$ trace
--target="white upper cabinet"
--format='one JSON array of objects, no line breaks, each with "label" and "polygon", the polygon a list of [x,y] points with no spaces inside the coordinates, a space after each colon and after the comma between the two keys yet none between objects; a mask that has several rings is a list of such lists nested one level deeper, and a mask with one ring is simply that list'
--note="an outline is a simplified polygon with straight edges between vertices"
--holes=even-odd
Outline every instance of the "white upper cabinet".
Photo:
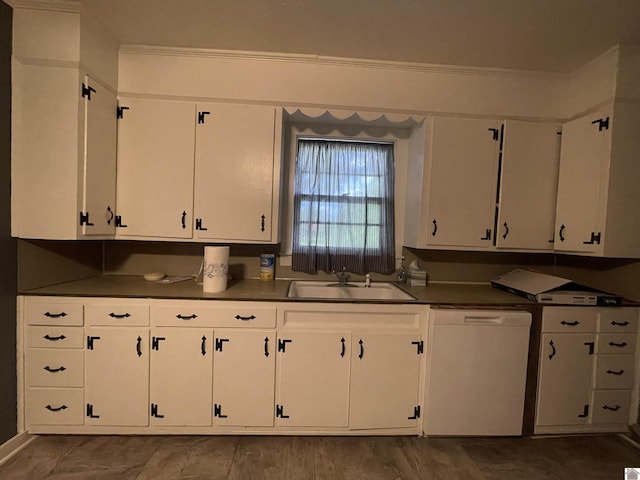
[{"label": "white upper cabinet", "polygon": [[506,120],[504,125],[501,168],[499,210],[497,221],[496,244],[499,249],[553,250],[558,168],[560,151],[561,126],[553,124]]},{"label": "white upper cabinet", "polygon": [[192,102],[133,99],[120,99],[121,117],[118,121],[117,232],[118,237],[132,236],[136,237],[188,239],[192,236],[194,149],[196,109]]},{"label": "white upper cabinet", "polygon": [[[422,190],[416,219],[409,206],[406,223],[409,230],[420,224],[418,235],[408,232],[407,238],[415,238],[415,247],[428,247],[468,249],[489,249],[493,244],[493,235],[496,200],[496,181],[498,170],[501,122],[491,120],[441,117],[429,120],[424,148],[424,169],[422,173],[423,183],[417,188]],[[420,163],[420,153],[412,161]],[[418,152],[422,146],[417,145]],[[416,175],[417,171],[409,174]]]},{"label": "white upper cabinet", "polygon": [[637,133],[637,125],[640,118],[640,104],[616,103],[613,107],[594,112],[567,123],[563,127],[556,218],[555,250],[559,251],[600,256],[636,258],[640,256],[640,225],[637,221],[637,207],[640,202],[640,137]]},{"label": "white upper cabinet", "polygon": [[276,108],[267,106],[226,104],[198,104],[198,120],[196,131],[195,216],[194,225],[196,238],[211,241],[236,242],[276,242],[277,201],[275,176],[280,171],[276,167],[280,157],[280,142],[276,141],[276,131],[279,139],[280,131],[276,127]]}]

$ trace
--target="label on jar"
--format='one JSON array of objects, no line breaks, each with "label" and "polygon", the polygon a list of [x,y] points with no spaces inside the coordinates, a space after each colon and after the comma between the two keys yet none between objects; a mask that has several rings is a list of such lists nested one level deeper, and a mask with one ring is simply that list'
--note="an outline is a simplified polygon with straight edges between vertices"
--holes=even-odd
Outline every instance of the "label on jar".
[{"label": "label on jar", "polygon": [[260,280],[274,280],[275,262],[275,254],[261,254],[260,259]]}]

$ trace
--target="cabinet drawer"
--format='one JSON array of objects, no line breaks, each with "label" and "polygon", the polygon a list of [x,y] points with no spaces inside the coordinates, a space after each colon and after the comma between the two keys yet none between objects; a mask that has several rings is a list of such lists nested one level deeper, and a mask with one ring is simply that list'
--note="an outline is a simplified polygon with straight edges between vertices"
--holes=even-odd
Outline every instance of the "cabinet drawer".
[{"label": "cabinet drawer", "polygon": [[620,333],[627,332],[632,333],[638,331],[638,309],[634,308],[611,308],[607,309],[599,309],[600,311],[598,326],[598,332],[616,332]]},{"label": "cabinet drawer", "polygon": [[634,382],[634,363],[635,357],[632,355],[598,355],[596,361],[596,372],[595,389],[632,389]]},{"label": "cabinet drawer", "polygon": [[73,350],[53,349],[28,349],[26,356],[25,374],[27,386],[56,387],[82,387],[84,375],[84,354],[83,350],[77,349]]},{"label": "cabinet drawer", "polygon": [[628,424],[631,401],[631,391],[627,390],[596,390],[593,394],[592,407],[593,405],[592,420],[592,424],[606,424],[610,423],[623,424]]},{"label": "cabinet drawer", "polygon": [[615,333],[602,333],[597,335],[597,354],[632,354],[635,352],[636,344],[636,334],[634,333],[627,334]]},{"label": "cabinet drawer", "polygon": [[184,303],[168,306],[156,306],[153,315],[153,322],[155,326],[182,326],[205,327],[239,327],[274,328],[276,323],[276,308],[264,307],[243,304],[239,304],[228,307],[207,307],[195,302],[184,302]]},{"label": "cabinet drawer", "polygon": [[544,307],[543,312],[542,332],[591,332],[595,331],[596,320],[598,316],[598,312],[596,308],[580,307]]},{"label": "cabinet drawer", "polygon": [[84,398],[82,389],[49,389],[31,388],[27,390],[26,409],[26,420],[27,426],[32,425],[82,425],[84,421]]},{"label": "cabinet drawer", "polygon": [[145,326],[149,325],[149,305],[139,305],[119,303],[113,304],[102,304],[92,305],[90,304],[85,307],[85,313],[87,325]]},{"label": "cabinet drawer", "polygon": [[72,326],[83,326],[83,304],[40,302],[28,299],[26,303],[25,313],[26,323],[29,325],[49,325]]},{"label": "cabinet drawer", "polygon": [[83,348],[84,342],[83,327],[66,327],[44,326],[33,326],[27,328],[27,347],[36,348]]}]

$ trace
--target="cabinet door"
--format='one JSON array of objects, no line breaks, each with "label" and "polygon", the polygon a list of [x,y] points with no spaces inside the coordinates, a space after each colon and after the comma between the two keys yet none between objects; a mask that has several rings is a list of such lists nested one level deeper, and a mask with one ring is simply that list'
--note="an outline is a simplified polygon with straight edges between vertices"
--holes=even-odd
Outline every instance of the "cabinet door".
[{"label": "cabinet door", "polygon": [[115,94],[87,75],[84,84],[84,105],[85,119],[83,196],[80,220],[83,235],[115,235],[116,158],[116,121],[117,99]]},{"label": "cabinet door", "polygon": [[346,332],[307,331],[303,332],[283,332],[278,341],[278,389],[276,411],[278,426],[347,427],[349,420],[350,335]]},{"label": "cabinet door", "polygon": [[499,248],[546,250],[553,249],[557,187],[560,147],[560,126],[553,124],[513,121],[505,121],[500,189],[500,201],[496,237],[496,243]]},{"label": "cabinet door", "polygon": [[152,331],[150,377],[151,425],[189,426],[210,426],[212,419],[212,380],[213,336],[212,329],[186,328],[157,328]]},{"label": "cabinet door", "polygon": [[418,394],[420,381],[421,337],[420,332],[399,334],[387,333],[354,333],[352,337],[352,359],[349,423],[350,429],[416,427],[419,414]]},{"label": "cabinet door", "polygon": [[274,159],[275,111],[274,107],[224,104],[198,104],[199,119],[197,127],[195,192],[195,229],[198,238],[232,241],[271,241],[276,228],[272,223],[271,215],[274,198]]},{"label": "cabinet door", "polygon": [[247,426],[274,426],[275,369],[275,359],[276,339],[274,331],[260,330],[216,329],[213,377],[214,425]]},{"label": "cabinet door", "polygon": [[486,248],[492,245],[497,189],[497,169],[499,156],[501,122],[477,119],[445,118],[434,118],[431,128],[430,165],[428,172],[427,245]]},{"label": "cabinet door", "polygon": [[148,426],[149,410],[148,393],[149,373],[148,329],[125,327],[120,328],[98,327],[86,329],[87,341],[87,349],[85,353],[85,400],[87,408],[86,425],[131,426]]},{"label": "cabinet door", "polygon": [[589,423],[589,414],[594,364],[594,348],[595,336],[591,334],[554,334],[542,334],[542,343],[539,373],[536,424],[541,426],[562,425],[583,425]]},{"label": "cabinet door", "polygon": [[592,240],[592,235],[603,235],[601,221],[604,196],[602,181],[603,175],[607,179],[606,171],[608,167],[608,155],[610,143],[610,129],[600,129],[597,119],[608,118],[611,124],[611,116],[608,111],[594,113],[563,124],[557,200],[555,249],[560,251],[595,252],[599,244]]},{"label": "cabinet door", "polygon": [[134,236],[180,238],[192,238],[193,175],[194,169],[195,103],[134,99],[122,99],[119,107],[126,107],[118,124],[117,214],[120,218],[117,232],[118,236]]}]

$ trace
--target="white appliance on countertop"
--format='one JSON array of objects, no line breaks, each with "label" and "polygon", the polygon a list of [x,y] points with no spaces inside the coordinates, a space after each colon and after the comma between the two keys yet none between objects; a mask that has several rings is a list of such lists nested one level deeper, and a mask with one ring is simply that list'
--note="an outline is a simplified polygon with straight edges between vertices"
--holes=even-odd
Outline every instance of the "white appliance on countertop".
[{"label": "white appliance on countertop", "polygon": [[425,417],[424,431],[426,435],[494,435],[513,436],[522,434],[525,391],[531,320],[531,313],[522,311],[433,309],[430,314],[427,366]]}]

